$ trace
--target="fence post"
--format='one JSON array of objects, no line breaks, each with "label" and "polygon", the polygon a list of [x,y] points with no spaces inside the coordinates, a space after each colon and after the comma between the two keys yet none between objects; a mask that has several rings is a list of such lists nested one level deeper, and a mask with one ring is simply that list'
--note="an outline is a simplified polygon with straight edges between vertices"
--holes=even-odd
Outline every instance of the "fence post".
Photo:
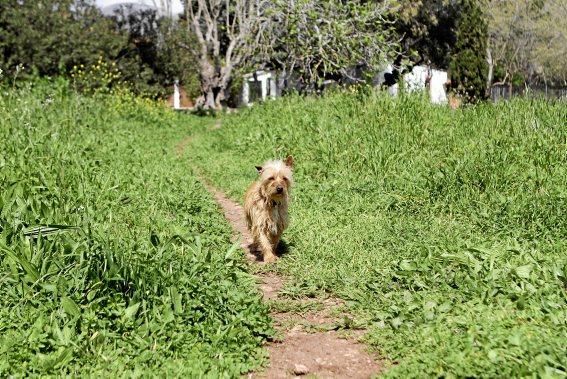
[{"label": "fence post", "polygon": [[179,81],[176,79],[174,83],[174,90],[173,103],[174,109],[180,109],[180,96],[179,85]]},{"label": "fence post", "polygon": [[262,80],[260,80],[261,86],[261,100],[264,101],[265,101],[267,97],[268,87],[268,82],[267,84],[268,79],[267,75],[263,73],[262,76]]},{"label": "fence post", "polygon": [[249,85],[249,80],[247,76],[244,76],[243,82],[242,93],[242,104],[247,106],[249,103],[249,90],[250,92]]}]

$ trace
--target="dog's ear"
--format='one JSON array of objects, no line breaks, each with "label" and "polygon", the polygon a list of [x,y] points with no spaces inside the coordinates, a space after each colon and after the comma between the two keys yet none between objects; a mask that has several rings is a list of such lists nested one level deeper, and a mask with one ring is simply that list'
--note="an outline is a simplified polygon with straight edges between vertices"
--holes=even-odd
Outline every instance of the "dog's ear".
[{"label": "dog's ear", "polygon": [[263,167],[261,166],[255,166],[256,170],[257,170],[258,174],[262,173]]},{"label": "dog's ear", "polygon": [[293,157],[290,155],[288,155],[285,160],[284,162],[286,166],[290,167],[291,169],[293,166]]}]

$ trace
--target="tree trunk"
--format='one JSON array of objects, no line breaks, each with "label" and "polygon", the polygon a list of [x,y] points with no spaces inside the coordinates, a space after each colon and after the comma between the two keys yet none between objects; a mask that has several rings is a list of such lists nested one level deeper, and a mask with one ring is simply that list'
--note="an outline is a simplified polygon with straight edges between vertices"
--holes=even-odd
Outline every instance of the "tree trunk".
[{"label": "tree trunk", "polygon": [[211,84],[211,82],[219,82],[218,78],[213,78],[213,80],[203,81],[201,88],[201,95],[196,101],[196,107],[209,110],[221,110],[223,106],[223,103],[226,98],[226,89],[221,86]]},{"label": "tree trunk", "polygon": [[201,96],[197,99],[196,104],[197,107],[209,110],[222,110],[222,103],[226,98],[226,91],[230,79],[230,75],[232,71],[232,67],[226,66],[218,69],[214,66],[204,57],[201,61]]},{"label": "tree trunk", "polygon": [[206,57],[201,57],[200,62],[201,71],[200,69],[201,95],[196,102],[196,107],[208,110],[215,110],[219,109],[219,104],[216,99],[217,90],[219,79],[214,66],[209,61]]}]

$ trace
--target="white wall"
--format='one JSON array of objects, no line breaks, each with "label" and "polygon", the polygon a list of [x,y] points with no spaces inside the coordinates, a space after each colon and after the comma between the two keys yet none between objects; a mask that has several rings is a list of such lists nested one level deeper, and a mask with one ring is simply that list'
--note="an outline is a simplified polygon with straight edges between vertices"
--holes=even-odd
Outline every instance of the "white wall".
[{"label": "white wall", "polygon": [[407,90],[411,92],[413,91],[417,91],[425,89],[427,74],[428,76],[428,68],[425,66],[414,66],[411,72],[403,75],[404,82]]},{"label": "white wall", "polygon": [[[448,79],[448,75],[446,71],[444,71],[433,69],[427,66],[414,66],[411,72],[407,72],[402,76],[405,89],[410,92],[415,91],[421,91],[426,89],[427,76],[430,75],[429,82],[429,94],[431,102],[435,104],[442,104],[447,103],[447,97],[445,85]],[[374,85],[382,85],[385,81],[385,74],[391,74],[393,70],[392,64],[386,64],[383,69],[375,77],[373,81]],[[390,95],[395,96],[399,93],[399,86],[397,83],[389,86],[387,90]]]},{"label": "white wall", "polygon": [[448,102],[445,86],[448,80],[448,74],[446,71],[442,71],[434,69],[431,70],[430,89],[430,98],[432,103],[437,104],[444,104]]},{"label": "white wall", "polygon": [[260,84],[261,88],[261,92],[260,96],[262,101],[266,100],[268,96],[268,92],[271,99],[275,99],[277,95],[277,78],[275,74],[271,72],[257,71],[255,76],[251,74],[244,75],[243,80],[243,84],[241,96],[241,105],[250,105],[250,83],[256,82],[256,79]]}]

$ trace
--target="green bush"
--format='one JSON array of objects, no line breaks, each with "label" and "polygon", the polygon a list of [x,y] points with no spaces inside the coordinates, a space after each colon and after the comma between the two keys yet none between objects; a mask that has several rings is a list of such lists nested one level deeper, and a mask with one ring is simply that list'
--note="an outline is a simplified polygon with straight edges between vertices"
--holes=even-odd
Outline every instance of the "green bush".
[{"label": "green bush", "polygon": [[71,71],[73,66],[83,64],[91,64],[97,61],[101,55],[106,58],[115,57],[127,41],[127,35],[117,32],[112,20],[103,18],[99,11],[86,1],[62,0],[49,0],[29,1],[5,0],[0,10],[0,31],[3,37],[0,41],[0,65],[10,76],[14,75],[17,65],[23,65],[26,75],[52,76]]},{"label": "green bush", "polygon": [[[120,82],[137,94],[155,98],[171,95],[174,80],[179,79],[191,97],[198,93],[198,75],[194,58],[186,47],[191,45],[192,38],[182,24],[175,24],[165,19],[158,19],[155,12],[124,13],[111,18],[103,16],[91,2],[84,0],[49,0],[29,1],[7,0],[0,10],[0,33],[3,37],[0,41],[0,66],[8,78],[27,79],[50,76],[69,76],[79,70],[87,70],[91,73],[83,77],[77,88],[89,91],[94,88],[110,90],[115,82]],[[112,64],[113,73],[119,76],[111,83],[106,83],[106,78],[92,74],[101,63]]]},{"label": "green bush", "polygon": [[197,67],[197,61],[190,48],[195,42],[194,36],[190,34],[184,20],[173,21],[163,18],[157,18],[155,11],[142,11],[114,17],[117,27],[128,34],[128,42],[116,58],[117,67],[122,74],[121,80],[128,83],[133,91],[138,94],[145,94],[155,97],[166,97],[172,94],[174,81],[178,79],[190,98],[196,98],[200,93],[199,73]]}]

